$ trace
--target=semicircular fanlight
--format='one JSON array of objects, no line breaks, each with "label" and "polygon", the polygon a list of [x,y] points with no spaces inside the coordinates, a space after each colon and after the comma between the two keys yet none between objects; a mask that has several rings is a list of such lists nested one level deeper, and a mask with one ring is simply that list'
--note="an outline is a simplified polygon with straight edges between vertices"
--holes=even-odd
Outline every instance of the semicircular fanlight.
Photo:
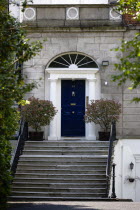
[{"label": "semicircular fanlight", "polygon": [[98,67],[94,60],[93,60],[89,57],[81,54],[73,53],[68,53],[70,54],[61,55],[61,56],[56,58],[56,59],[52,61],[48,67],[51,68],[68,68],[72,69],[81,68],[98,68]]}]

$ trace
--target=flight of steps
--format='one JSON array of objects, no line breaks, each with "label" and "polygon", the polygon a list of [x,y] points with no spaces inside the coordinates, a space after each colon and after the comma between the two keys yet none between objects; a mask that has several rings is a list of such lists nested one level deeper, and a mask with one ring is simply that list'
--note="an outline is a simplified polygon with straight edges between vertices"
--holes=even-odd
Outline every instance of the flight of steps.
[{"label": "flight of steps", "polygon": [[95,141],[71,140],[67,140],[63,141],[26,141],[23,153],[20,157],[18,164],[16,173],[13,182],[12,188],[12,192],[10,200],[37,201],[60,200],[91,200],[105,198],[106,196],[106,166],[108,150],[108,142]]}]

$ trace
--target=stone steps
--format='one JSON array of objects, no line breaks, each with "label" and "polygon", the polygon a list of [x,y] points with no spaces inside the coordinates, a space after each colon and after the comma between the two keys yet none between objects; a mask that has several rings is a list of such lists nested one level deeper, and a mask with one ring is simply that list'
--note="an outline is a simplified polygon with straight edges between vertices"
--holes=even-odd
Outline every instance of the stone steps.
[{"label": "stone steps", "polygon": [[[41,166],[50,166],[48,167],[53,166],[53,167],[56,166],[65,166],[67,163],[67,167],[69,165],[73,165],[77,166],[75,165],[84,166],[82,165],[91,166],[97,164],[101,166],[102,164],[106,165],[107,161],[107,159],[106,158],[100,159],[102,158],[98,159],[95,159],[95,158],[91,160],[84,160],[86,159],[76,160],[78,159],[70,160],[63,159],[59,160],[58,158],[54,160],[48,160],[50,161],[42,159],[41,162]],[[23,165],[25,166],[29,165],[29,163],[33,165],[31,166],[40,166],[40,160],[39,160],[36,158],[35,160],[33,159],[26,161],[26,159],[23,160],[19,159],[19,165]]]},{"label": "stone steps", "polygon": [[25,150],[23,153],[23,155],[76,155],[74,154],[79,155],[93,155],[94,153],[95,151],[96,153],[96,155],[98,155],[102,154],[106,155],[108,154],[108,150],[98,150],[94,151],[93,153],[93,151],[83,150],[80,151],[74,150],[71,151],[67,150],[68,151],[64,150],[65,151],[57,150],[52,151],[54,150]]},{"label": "stone steps", "polygon": [[[83,188],[94,188],[94,187],[98,188],[102,188],[106,186],[106,183],[99,182],[95,183],[96,182],[92,183],[85,183],[87,182],[79,183],[80,182],[76,183],[77,182],[73,183],[53,183],[49,184],[51,183],[46,184],[48,183],[43,183],[38,181],[37,183],[33,183],[25,181],[27,182],[24,183],[24,187],[31,188],[43,188],[41,187],[55,189],[67,188],[65,189],[76,188],[80,189]],[[17,187],[22,188],[23,186],[23,182],[14,182],[13,185],[14,183],[13,189],[16,189]]]},{"label": "stone steps", "polygon": [[106,178],[97,178],[97,177],[93,179],[94,178],[90,179],[89,177],[82,179],[83,178],[78,178],[72,179],[71,177],[67,178],[63,178],[59,177],[58,179],[58,177],[56,178],[52,177],[54,178],[20,178],[22,177],[18,178],[16,177],[14,180],[13,184],[17,182],[19,182],[23,183],[23,185],[27,182],[32,184],[35,183],[49,184],[58,183],[58,184],[61,183],[61,184],[68,183],[73,183],[73,184],[78,182],[79,184],[83,183],[88,184],[100,183],[98,182],[102,183],[106,183]]},{"label": "stone steps", "polygon": [[35,174],[33,173],[37,174],[41,174],[41,173],[49,175],[54,174],[59,174],[57,175],[62,174],[66,175],[69,174],[77,174],[79,175],[84,173],[85,174],[96,174],[101,173],[99,174],[104,174],[104,170],[83,170],[85,169],[81,170],[79,169],[75,170],[71,170],[59,169],[60,170],[56,169],[52,169],[54,170],[50,169],[46,170],[47,169],[32,169],[24,170],[20,169],[20,171],[18,168],[17,173],[17,174],[21,174],[21,172],[24,174]]},{"label": "stone steps", "polygon": [[46,174],[42,172],[41,174],[33,173],[16,173],[15,178],[64,178],[62,179],[67,178],[65,179],[69,178],[73,179],[78,178],[82,179],[85,178],[93,179],[97,177],[98,176],[100,178],[105,178],[106,175],[105,172],[101,174],[102,173],[86,174],[62,174],[64,173],[58,174],[50,174],[46,173]]},{"label": "stone steps", "polygon": [[[41,186],[37,187],[13,187],[13,191],[16,192],[20,192],[21,194],[21,189],[23,193],[35,193],[33,192],[42,193],[54,193],[52,192],[61,193],[69,192],[72,193],[79,193],[79,187],[75,188],[77,187],[74,188],[70,187],[69,188],[65,187],[58,188],[44,187],[39,187]],[[101,188],[96,186],[96,188],[80,188],[81,192],[84,193],[103,193],[104,191],[104,194],[106,189],[103,187]]]},{"label": "stone steps", "polygon": [[55,161],[57,164],[58,160],[60,163],[63,162],[73,163],[74,162],[82,162],[86,161],[92,163],[93,163],[93,161],[99,162],[97,161],[99,160],[103,160],[101,161],[106,160],[107,162],[107,155],[22,155],[20,158],[20,160],[24,161],[25,159],[26,163],[28,161],[35,161],[37,160],[42,162],[46,161],[50,162],[48,161]]},{"label": "stone steps", "polygon": [[[33,196],[25,195],[23,196],[12,196],[8,199],[11,201],[31,201],[29,202],[38,201],[43,201],[41,202],[48,201],[117,201],[115,200],[119,201],[117,199],[113,199],[107,198],[101,195],[100,194],[98,198],[97,196],[95,197],[83,197],[81,196],[77,197],[73,196],[75,197],[63,196],[62,195],[59,197],[60,196],[54,197],[52,195],[47,197],[42,195],[43,196]],[[129,202],[129,199],[128,200]]]},{"label": "stone steps", "polygon": [[[26,141],[25,148],[34,147],[42,147],[46,146],[47,148],[50,147],[50,148],[53,147],[61,148],[64,147],[70,147],[68,148],[74,147],[72,148],[79,147],[83,148],[86,147],[93,147],[91,146],[95,147],[104,146],[102,147],[107,146],[108,148],[108,141],[89,141],[77,140],[73,141],[67,140],[63,141],[57,140],[59,141]],[[86,145],[85,143],[86,141]]]},{"label": "stone steps", "polygon": [[40,170],[72,170],[70,171],[76,170],[74,171],[79,170],[83,170],[81,171],[88,170],[105,170],[106,166],[106,164],[105,162],[103,166],[103,162],[101,165],[95,165],[97,164],[89,165],[63,165],[64,164],[60,165],[40,165],[42,166],[38,165],[28,164],[27,165],[23,164],[19,164],[18,167],[17,172],[23,170],[35,170],[33,171]]},{"label": "stone steps", "polygon": [[21,191],[23,192],[19,191],[12,191],[12,193],[16,196],[37,196],[42,197],[40,196],[46,197],[50,197],[48,196],[53,197],[51,196],[56,197],[69,197],[69,198],[73,197],[77,198],[75,197],[81,197],[79,196],[86,197],[103,197],[105,196],[105,192],[96,192],[92,193],[86,192],[74,192],[76,193],[72,192],[33,192],[25,191],[27,192]]},{"label": "stone steps", "polygon": [[23,153],[20,157],[16,173],[13,182],[12,190],[12,194],[9,200],[34,201],[61,200],[91,200],[104,198],[106,195],[106,168],[108,149],[108,142],[92,141],[67,140],[63,141],[26,141]]},{"label": "stone steps", "polygon": [[92,146],[85,146],[85,148],[82,144],[82,146],[77,146],[77,145],[73,147],[74,146],[62,146],[64,145],[60,146],[60,145],[56,147],[57,146],[49,146],[49,147],[45,145],[39,146],[41,145],[35,145],[33,146],[25,144],[27,145],[23,148],[26,150],[49,150],[54,152],[55,151],[74,151],[72,150],[79,151],[77,150],[81,151],[85,151],[85,150],[93,152],[91,151],[103,150],[107,150],[108,152],[108,146],[97,146],[99,145],[94,146],[90,145]]}]

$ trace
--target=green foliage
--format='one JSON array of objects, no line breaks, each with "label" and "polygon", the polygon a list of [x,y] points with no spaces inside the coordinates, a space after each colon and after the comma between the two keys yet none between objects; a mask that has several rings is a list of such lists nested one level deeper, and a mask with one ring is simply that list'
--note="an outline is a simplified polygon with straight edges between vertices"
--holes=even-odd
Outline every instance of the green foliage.
[{"label": "green foliage", "polygon": [[11,175],[9,170],[10,166],[10,162],[11,156],[10,157],[11,151],[11,146],[9,141],[4,139],[5,138],[1,138],[0,141],[0,208],[1,210],[6,209],[7,195],[9,195],[10,191]]},{"label": "green foliage", "polygon": [[94,122],[95,124],[99,124],[102,129],[106,132],[110,129],[112,121],[113,122],[114,122],[118,121],[119,117],[120,112],[121,114],[121,104],[113,100],[107,100],[101,99],[99,100],[91,101],[91,104],[88,105],[85,115],[85,121],[88,123]]},{"label": "green foliage", "polygon": [[[4,121],[2,118],[0,125],[1,124],[2,124],[1,127],[1,128],[2,134],[1,132],[0,137],[6,139],[10,139],[11,137],[19,127],[19,123],[20,115],[19,111],[16,109],[18,108],[10,107],[7,109],[7,113],[5,110],[5,113],[2,113],[5,117]],[[1,110],[1,113],[3,110],[5,109]]]},{"label": "green foliage", "polygon": [[18,126],[19,114],[18,110],[15,107],[15,103],[18,103],[23,98],[24,94],[34,88],[36,84],[25,84],[24,79],[22,75],[22,63],[32,58],[41,48],[41,43],[37,42],[29,43],[29,41],[26,37],[26,33],[23,26],[14,18],[9,14],[7,12],[7,1],[1,0],[0,5],[0,206],[2,201],[5,202],[9,193],[9,185],[10,175],[9,171],[10,167],[10,146],[8,140],[15,132]]},{"label": "green foliage", "polygon": [[[114,50],[117,51],[121,51],[123,55],[124,56],[120,59],[120,63],[119,64],[115,64],[115,68],[118,72],[119,69],[119,73],[117,75],[113,75],[112,77],[113,81],[118,81],[119,86],[127,81],[130,81],[131,85],[132,86],[128,88],[130,89],[134,89],[138,87],[139,87],[140,83],[140,33],[137,33],[131,40],[127,41],[123,41],[121,47]],[[129,14],[133,15],[133,18],[138,19],[136,20],[140,21],[140,1],[138,0],[121,0],[119,1],[118,10],[122,12],[122,14]],[[133,98],[133,101],[137,101],[136,102],[140,101],[140,98]]]},{"label": "green foliage", "polygon": [[135,18],[133,19],[137,19],[140,20],[140,1],[138,0],[119,0],[118,10],[121,11],[122,14],[130,14]]},{"label": "green foliage", "polygon": [[123,42],[120,48],[116,49],[117,50],[118,50],[125,54],[120,60],[121,61],[119,64],[115,64],[116,71],[117,70],[119,70],[121,73],[117,75],[112,75],[113,81],[118,81],[118,84],[121,85],[127,81],[128,79],[131,83],[131,89],[137,88],[140,84],[140,47],[140,34],[138,34],[133,38],[134,39],[126,42]]},{"label": "green foliage", "polygon": [[57,111],[56,111],[54,106],[53,106],[52,102],[51,102],[47,100],[40,100],[37,98],[32,97],[28,99],[30,103],[22,107],[22,109],[21,113],[26,122],[28,122],[29,126],[31,126],[36,132],[40,130],[41,130],[41,126],[49,125],[51,120],[52,120],[55,115]]},{"label": "green foliage", "polygon": [[[9,117],[10,119],[13,112],[13,123],[14,125],[17,120],[15,117],[15,112],[13,106],[15,102],[19,102],[23,97],[25,93],[29,91],[36,86],[34,85],[36,84],[25,84],[24,80],[21,74],[22,68],[22,63],[32,58],[39,51],[41,47],[41,43],[39,42],[34,42],[30,44],[28,39],[26,39],[26,34],[20,23],[19,23],[12,17],[8,14],[1,11],[0,12],[0,50],[1,48],[0,57],[0,99],[1,101],[0,108],[1,128],[6,139],[12,134],[12,132],[12,128],[10,133],[7,133],[7,130],[11,127],[9,122],[7,127],[7,122],[12,120],[8,120]],[[14,133],[16,128],[14,130],[13,128],[13,133]]]}]

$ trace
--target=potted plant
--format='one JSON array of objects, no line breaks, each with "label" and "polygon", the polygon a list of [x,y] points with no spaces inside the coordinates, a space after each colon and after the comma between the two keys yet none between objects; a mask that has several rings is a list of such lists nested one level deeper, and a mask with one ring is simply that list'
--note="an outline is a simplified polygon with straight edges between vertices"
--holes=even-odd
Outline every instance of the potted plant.
[{"label": "potted plant", "polygon": [[43,133],[41,130],[41,126],[49,125],[51,121],[55,115],[57,111],[56,110],[52,103],[53,102],[51,102],[47,100],[41,100],[37,98],[33,97],[32,97],[28,99],[30,101],[26,105],[22,107],[21,111],[21,115],[22,115],[24,120],[29,123],[27,124],[36,131],[34,132],[29,132],[29,139],[34,140],[43,140]]},{"label": "potted plant", "polygon": [[109,140],[111,124],[113,122],[117,122],[119,118],[119,116],[121,112],[121,105],[120,103],[113,100],[104,99],[100,99],[100,100],[91,101],[91,102],[87,107],[87,109],[85,115],[85,121],[88,123],[94,122],[95,124],[99,124],[102,130],[102,131],[99,132],[99,140]]}]

